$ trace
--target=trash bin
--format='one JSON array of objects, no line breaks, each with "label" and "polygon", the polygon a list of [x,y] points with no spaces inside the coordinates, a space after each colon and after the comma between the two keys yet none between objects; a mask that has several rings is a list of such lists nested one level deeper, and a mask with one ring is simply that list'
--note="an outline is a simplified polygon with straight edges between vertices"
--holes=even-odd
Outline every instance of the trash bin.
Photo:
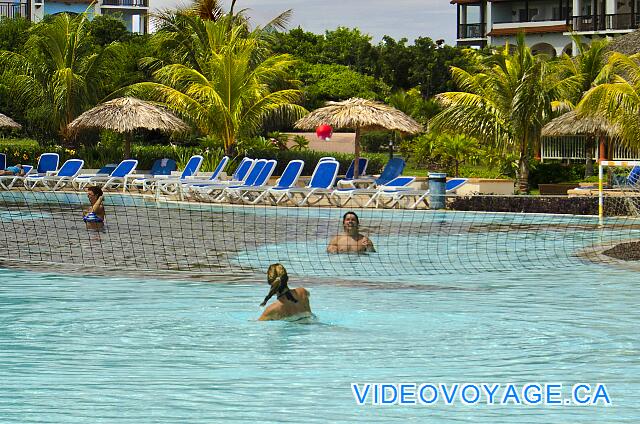
[{"label": "trash bin", "polygon": [[445,195],[446,179],[447,173],[429,173],[428,177],[429,179],[429,209],[445,209]]}]

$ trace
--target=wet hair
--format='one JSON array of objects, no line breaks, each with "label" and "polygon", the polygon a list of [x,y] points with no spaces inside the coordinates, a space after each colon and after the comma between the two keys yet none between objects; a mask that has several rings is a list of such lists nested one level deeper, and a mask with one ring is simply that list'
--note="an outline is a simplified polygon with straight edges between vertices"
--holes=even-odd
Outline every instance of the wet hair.
[{"label": "wet hair", "polygon": [[355,217],[357,223],[359,224],[359,218],[356,213],[352,211],[347,211],[343,216],[342,222],[344,223],[347,217],[347,216],[352,215]]},{"label": "wet hair", "polygon": [[97,186],[91,186],[86,189],[89,191],[90,191],[98,197],[102,196],[103,194],[103,192],[101,188]]},{"label": "wet hair", "polygon": [[267,273],[267,282],[271,287],[269,292],[260,305],[261,306],[265,306],[268,301],[273,295],[277,293],[279,297],[283,295],[292,302],[297,303],[297,299],[293,295],[287,285],[288,281],[288,275],[286,270],[283,265],[276,263],[269,266]]}]

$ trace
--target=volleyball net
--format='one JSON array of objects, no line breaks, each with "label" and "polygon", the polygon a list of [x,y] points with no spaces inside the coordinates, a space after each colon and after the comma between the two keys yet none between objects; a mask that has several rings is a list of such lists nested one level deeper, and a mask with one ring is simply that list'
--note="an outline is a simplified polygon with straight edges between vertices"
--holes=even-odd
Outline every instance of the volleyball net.
[{"label": "volleyball net", "polygon": [[[397,280],[405,276],[425,276],[444,273],[470,274],[487,271],[542,269],[577,266],[585,261],[618,262],[627,258],[610,252],[618,246],[634,246],[635,240],[640,239],[640,222],[633,216],[610,217],[603,226],[596,215],[558,215],[531,213],[477,212],[514,202],[513,197],[475,196],[448,199],[446,204],[459,210],[424,210],[271,206],[267,205],[217,204],[188,201],[163,201],[133,193],[105,193],[106,221],[102,231],[89,230],[83,219],[83,212],[89,205],[85,192],[41,192],[15,190],[0,193],[0,267],[51,264],[65,266],[71,269],[99,268],[112,271],[186,272],[192,274],[220,274],[232,276],[263,273],[271,263],[280,262],[293,274],[312,277]],[[344,213],[352,210],[359,216],[361,234],[373,241],[375,251],[358,254],[329,254],[326,249],[331,239],[343,231],[342,220]],[[590,198],[585,204],[592,210],[597,210],[597,198]],[[609,209],[615,208],[618,201],[614,199]],[[521,197],[521,203],[529,198]]]}]

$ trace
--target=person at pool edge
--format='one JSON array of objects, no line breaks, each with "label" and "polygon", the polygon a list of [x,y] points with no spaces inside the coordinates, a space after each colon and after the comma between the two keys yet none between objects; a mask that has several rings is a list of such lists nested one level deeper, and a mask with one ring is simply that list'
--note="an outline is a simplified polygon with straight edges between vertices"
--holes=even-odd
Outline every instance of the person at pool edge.
[{"label": "person at pool edge", "polygon": [[104,227],[105,211],[103,204],[103,192],[98,186],[90,186],[86,192],[91,206],[85,209],[83,219],[85,222],[88,229],[94,229],[99,230]]},{"label": "person at pool edge", "polygon": [[375,252],[374,246],[371,240],[367,237],[359,233],[359,219],[355,212],[349,211],[344,214],[343,219],[343,226],[344,232],[333,237],[327,247],[327,252],[331,254],[337,253],[358,252]]},{"label": "person at pool edge", "polygon": [[269,266],[267,274],[267,280],[270,287],[269,292],[260,306],[265,306],[266,304],[273,295],[277,295],[277,300],[266,308],[258,320],[265,321],[312,317],[309,301],[309,292],[304,288],[300,287],[293,289],[288,288],[288,275],[286,270],[283,265],[277,263]]}]

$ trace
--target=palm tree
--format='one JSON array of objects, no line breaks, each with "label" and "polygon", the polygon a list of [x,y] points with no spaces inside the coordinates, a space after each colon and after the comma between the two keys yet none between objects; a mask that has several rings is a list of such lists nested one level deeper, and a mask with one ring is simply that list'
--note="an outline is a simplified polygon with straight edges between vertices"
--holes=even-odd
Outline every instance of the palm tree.
[{"label": "palm tree", "polygon": [[596,80],[596,86],[587,91],[578,105],[577,110],[579,114],[601,114],[607,117],[611,123],[620,126],[620,140],[624,145],[636,147],[640,146],[638,139],[640,132],[640,53],[629,56],[616,52],[611,55],[608,62]]},{"label": "palm tree", "polygon": [[[555,102],[554,109],[558,112],[564,113],[574,109],[586,91],[593,87],[607,61],[607,46],[609,43],[606,39],[592,40],[590,44],[582,43],[580,37],[573,35],[572,38],[578,49],[578,54],[573,57],[565,54],[560,58],[559,65],[559,70],[564,77],[576,79],[577,89],[566,99],[559,102]],[[594,137],[589,137],[586,143],[587,157],[585,163],[585,178],[593,175],[593,165],[592,158],[595,147]]]},{"label": "palm tree", "polygon": [[[245,25],[236,25],[231,18],[224,18],[217,21],[205,21],[196,16],[181,17],[184,27],[173,27],[179,36],[181,52],[174,57],[180,59],[175,63],[164,65],[153,73],[155,81],[132,85],[127,90],[160,102],[179,114],[203,134],[217,136],[223,140],[226,153],[231,153],[237,140],[240,135],[250,136],[256,134],[265,120],[277,118],[290,122],[302,116],[307,111],[295,103],[301,100],[302,92],[297,88],[298,82],[288,79],[288,69],[295,63],[290,55],[270,55],[263,42],[260,28],[250,32]],[[158,35],[163,41],[173,38],[163,33]]]},{"label": "palm tree", "polygon": [[38,24],[33,28],[22,52],[0,51],[0,65],[12,75],[8,83],[9,89],[16,99],[27,108],[32,110],[32,115],[40,115],[47,124],[65,140],[69,137],[67,125],[83,111],[98,103],[104,93],[104,82],[109,80],[110,73],[115,72],[114,67],[120,52],[120,45],[112,44],[102,49],[96,50],[89,37],[88,22],[86,12],[75,16],[66,14],[56,15],[49,21]]},{"label": "palm tree", "polygon": [[552,100],[563,98],[565,93],[575,89],[576,79],[561,78],[544,56],[534,56],[524,42],[524,36],[520,34],[513,54],[509,54],[509,45],[503,51],[486,59],[481,63],[480,72],[473,74],[456,67],[452,67],[452,77],[462,91],[441,93],[436,97],[444,108],[431,122],[433,129],[458,132],[475,138],[481,142],[496,147],[506,154],[515,152],[519,158],[516,173],[517,185],[519,192],[528,192],[529,163],[535,148],[539,145],[541,129],[552,116]]}]

